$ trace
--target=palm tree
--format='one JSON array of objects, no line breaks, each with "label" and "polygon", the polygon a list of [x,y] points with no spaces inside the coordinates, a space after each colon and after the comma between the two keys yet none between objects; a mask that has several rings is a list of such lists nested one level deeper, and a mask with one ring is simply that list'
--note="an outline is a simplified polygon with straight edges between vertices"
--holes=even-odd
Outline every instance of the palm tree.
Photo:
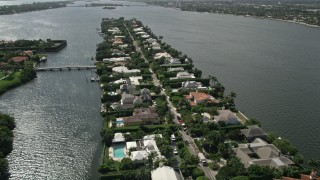
[{"label": "palm tree", "polygon": [[[213,87],[216,85],[217,79],[216,77],[209,75],[209,81],[210,79],[209,84],[212,88]],[[213,82],[213,86],[212,84]]]}]

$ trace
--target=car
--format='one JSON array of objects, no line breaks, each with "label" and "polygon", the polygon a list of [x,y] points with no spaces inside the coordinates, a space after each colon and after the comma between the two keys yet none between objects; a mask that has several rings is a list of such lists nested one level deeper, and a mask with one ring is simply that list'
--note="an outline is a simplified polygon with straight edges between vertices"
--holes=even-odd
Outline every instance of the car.
[{"label": "car", "polygon": [[178,152],[176,148],[173,150],[173,153],[176,155],[178,155]]}]

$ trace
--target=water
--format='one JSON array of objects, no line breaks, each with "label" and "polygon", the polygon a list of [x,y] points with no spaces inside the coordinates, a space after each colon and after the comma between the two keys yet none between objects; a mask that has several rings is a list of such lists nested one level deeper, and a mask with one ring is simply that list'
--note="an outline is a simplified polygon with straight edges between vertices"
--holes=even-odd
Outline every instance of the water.
[{"label": "water", "polygon": [[124,149],[126,145],[124,144],[116,144],[118,145],[113,145],[113,153],[114,157],[119,158],[123,158],[125,157],[124,150]]},{"label": "water", "polygon": [[[50,53],[46,66],[71,65],[91,65],[90,57],[95,54],[95,45],[102,40],[96,33],[96,28],[100,26],[102,17],[121,17],[130,18],[135,17],[151,28],[155,34],[164,36],[164,41],[193,58],[196,67],[203,70],[204,75],[213,74],[224,84],[228,91],[234,91],[238,93],[237,102],[238,108],[250,117],[254,117],[262,121],[263,128],[269,131],[274,131],[287,138],[307,157],[319,157],[320,153],[319,128],[318,118],[320,112],[317,104],[320,100],[319,70],[320,64],[319,59],[320,33],[318,29],[288,23],[227,15],[204,14],[193,12],[183,12],[172,9],[150,6],[125,6],[110,10],[104,10],[98,7],[94,8],[63,8],[13,15],[0,16],[0,39],[68,39],[68,47],[58,53]],[[102,149],[100,142],[99,132],[102,126],[102,122],[99,112],[100,91],[98,85],[87,81],[92,75],[90,71],[67,71],[65,72],[42,72],[38,74],[38,78],[32,82],[8,92],[0,97],[0,110],[12,114],[17,120],[17,127],[15,131],[14,150],[8,158],[13,179],[97,179],[97,170]]]}]

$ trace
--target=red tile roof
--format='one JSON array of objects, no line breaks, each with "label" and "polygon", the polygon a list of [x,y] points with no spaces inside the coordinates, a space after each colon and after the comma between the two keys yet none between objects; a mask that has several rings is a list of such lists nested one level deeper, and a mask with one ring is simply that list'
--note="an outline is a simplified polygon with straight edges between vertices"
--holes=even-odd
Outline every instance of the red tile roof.
[{"label": "red tile roof", "polygon": [[28,58],[29,57],[21,56],[18,56],[11,58],[11,62],[12,61],[16,63],[19,63],[27,60]]}]

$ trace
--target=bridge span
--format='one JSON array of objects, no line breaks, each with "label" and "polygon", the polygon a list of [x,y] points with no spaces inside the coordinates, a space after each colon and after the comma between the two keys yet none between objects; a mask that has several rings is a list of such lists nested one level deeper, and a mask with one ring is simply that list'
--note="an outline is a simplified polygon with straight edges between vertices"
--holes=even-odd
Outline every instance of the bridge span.
[{"label": "bridge span", "polygon": [[67,66],[53,67],[43,67],[35,68],[35,71],[57,71],[70,70],[68,71],[73,70],[87,70],[96,69],[96,66],[85,66],[69,65],[71,66]]}]

